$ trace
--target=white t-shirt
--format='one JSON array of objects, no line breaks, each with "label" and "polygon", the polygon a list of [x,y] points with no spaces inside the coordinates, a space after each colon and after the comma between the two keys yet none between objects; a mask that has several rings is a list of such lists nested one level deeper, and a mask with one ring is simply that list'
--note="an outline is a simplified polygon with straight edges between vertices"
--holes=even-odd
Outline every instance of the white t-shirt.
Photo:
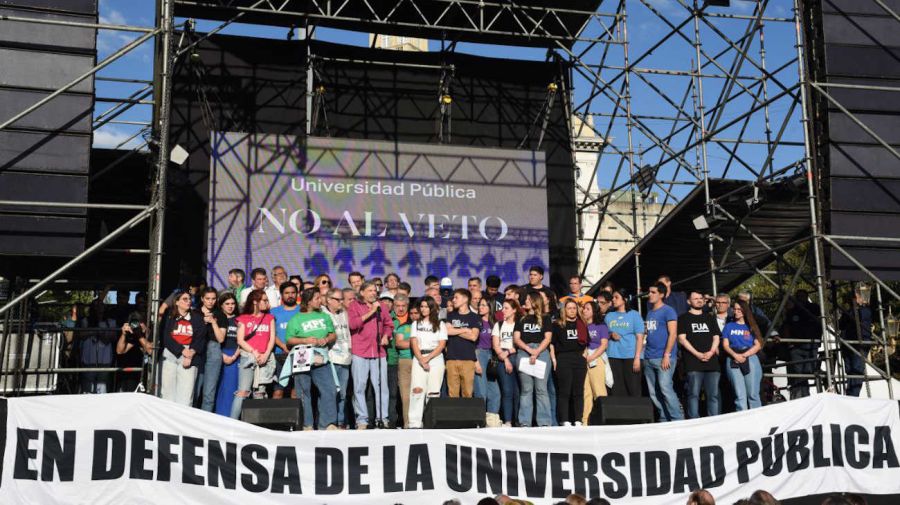
[{"label": "white t-shirt", "polygon": [[513,336],[515,323],[507,322],[496,322],[492,331],[492,336],[500,338],[500,348],[506,350],[511,350],[514,348],[513,341]]},{"label": "white t-shirt", "polygon": [[441,320],[438,331],[433,331],[431,324],[427,321],[417,321],[412,326],[410,337],[418,340],[419,349],[423,351],[430,351],[436,348],[441,340],[446,341],[448,338],[445,323]]}]

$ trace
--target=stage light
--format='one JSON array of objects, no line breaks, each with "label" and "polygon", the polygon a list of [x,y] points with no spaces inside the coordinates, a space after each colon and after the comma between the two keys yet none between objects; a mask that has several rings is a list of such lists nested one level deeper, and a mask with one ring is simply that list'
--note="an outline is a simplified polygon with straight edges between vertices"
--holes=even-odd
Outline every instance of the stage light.
[{"label": "stage light", "polygon": [[704,215],[696,216],[692,221],[693,225],[697,231],[703,231],[709,229],[709,223]]},{"label": "stage light", "polygon": [[174,148],[170,151],[170,161],[180,166],[184,165],[189,155],[188,151],[187,151],[180,145],[176,144]]},{"label": "stage light", "polygon": [[858,283],[855,292],[859,296],[861,304],[866,305],[870,304],[871,294],[871,286],[865,283],[860,282],[862,283]]},{"label": "stage light", "polygon": [[448,94],[443,94],[441,98],[441,102],[445,105],[450,105],[452,102],[452,97]]},{"label": "stage light", "polygon": [[558,86],[555,82],[551,82],[547,87],[548,91],[551,92],[556,92],[558,88]]},{"label": "stage light", "polygon": [[316,92],[320,95],[324,95],[326,91],[326,89],[324,85],[320,85],[316,88]]}]

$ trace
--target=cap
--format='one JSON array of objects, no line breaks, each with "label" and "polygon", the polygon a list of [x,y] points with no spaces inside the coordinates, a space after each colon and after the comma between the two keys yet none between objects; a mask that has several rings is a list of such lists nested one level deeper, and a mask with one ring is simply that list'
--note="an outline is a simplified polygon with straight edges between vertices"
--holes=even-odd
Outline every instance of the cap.
[{"label": "cap", "polygon": [[379,295],[379,299],[387,299],[394,300],[394,294],[389,291],[384,291]]},{"label": "cap", "polygon": [[442,289],[445,288],[452,288],[453,284],[452,279],[448,277],[443,277],[440,282],[440,286]]}]

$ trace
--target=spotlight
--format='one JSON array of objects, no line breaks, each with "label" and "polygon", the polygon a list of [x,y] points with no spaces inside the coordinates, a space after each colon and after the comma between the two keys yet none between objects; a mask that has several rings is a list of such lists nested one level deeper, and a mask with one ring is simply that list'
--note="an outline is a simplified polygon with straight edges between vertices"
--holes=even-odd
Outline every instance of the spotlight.
[{"label": "spotlight", "polygon": [[184,165],[184,164],[188,158],[189,154],[182,146],[176,144],[174,148],[170,152],[170,161],[180,166]]},{"label": "spotlight", "polygon": [[547,87],[547,90],[550,92],[556,92],[558,88],[558,86],[555,82],[551,82]]},{"label": "spotlight", "polygon": [[441,102],[445,105],[450,105],[452,102],[452,97],[448,94],[443,94],[441,98]]},{"label": "spotlight", "polygon": [[709,229],[709,223],[704,215],[696,216],[692,221],[693,225],[697,231],[701,231]]}]

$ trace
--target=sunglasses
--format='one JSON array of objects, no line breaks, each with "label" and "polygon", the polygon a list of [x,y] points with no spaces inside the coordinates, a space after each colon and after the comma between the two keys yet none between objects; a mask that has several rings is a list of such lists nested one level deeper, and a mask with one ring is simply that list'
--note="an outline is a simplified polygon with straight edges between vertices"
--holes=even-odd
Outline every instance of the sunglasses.
[{"label": "sunglasses", "polygon": [[331,282],[327,280],[324,280],[320,282],[320,285],[331,285]]}]

